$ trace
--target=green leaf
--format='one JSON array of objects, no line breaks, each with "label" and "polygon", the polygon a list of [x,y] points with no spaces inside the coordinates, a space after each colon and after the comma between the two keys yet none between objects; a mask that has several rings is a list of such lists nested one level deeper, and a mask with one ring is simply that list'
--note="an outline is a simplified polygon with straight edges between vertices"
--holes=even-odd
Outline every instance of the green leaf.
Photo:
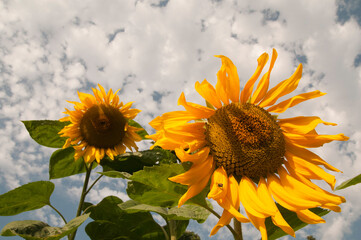
[{"label": "green leaf", "polygon": [[[70,147],[69,148],[56,150],[52,155],[50,158],[49,171],[49,177],[50,179],[54,179],[61,178],[69,176],[86,172],[86,167],[82,157],[81,158],[75,161],[74,159],[74,155],[75,151],[74,148]],[[93,170],[97,165],[96,162],[95,161],[92,165]]]},{"label": "green leaf", "polygon": [[15,236],[17,235],[26,239],[33,240],[57,240],[62,238],[74,232],[89,216],[89,214],[85,214],[74,219],[69,222],[62,228],[58,227],[52,227],[45,223],[40,221],[33,220],[15,221],[8,224],[2,229],[1,236]]},{"label": "green leaf", "polygon": [[131,119],[128,122],[129,125],[134,127],[141,128],[142,128],[142,130],[135,132],[140,136],[141,136],[143,140],[151,140],[151,139],[144,137],[148,135],[149,135],[145,129],[137,122]]},{"label": "green leaf", "polygon": [[184,205],[180,208],[176,207],[169,208],[165,208],[139,203],[133,200],[128,201],[120,204],[118,206],[129,213],[140,212],[147,212],[149,211],[157,213],[170,220],[187,220],[192,219],[197,221],[200,223],[204,222],[211,213],[202,207],[193,205]]},{"label": "green leaf", "polygon": [[116,170],[114,171],[125,172],[132,174],[137,171],[142,170],[144,166],[152,166],[158,163],[163,163],[176,162],[176,156],[169,151],[158,148],[154,148],[156,149],[136,152],[125,153],[121,155],[116,156],[113,161],[107,157],[101,160],[101,164],[104,172]]},{"label": "green leaf", "polygon": [[160,227],[153,219],[150,213],[146,213],[142,212],[130,214],[118,207],[118,204],[122,203],[122,200],[114,196],[110,196],[105,198],[98,204],[90,209],[91,213],[90,217],[96,221],[89,223],[86,227],[86,231],[91,239],[164,239],[164,235]]},{"label": "green leaf", "polygon": [[50,205],[50,197],[54,189],[54,183],[47,181],[37,181],[19,187],[4,194],[0,195],[0,216],[9,216],[18,214],[27,211],[38,209],[46,205]]},{"label": "green leaf", "polygon": [[[277,205],[277,206],[286,222],[292,227],[295,232],[300,229],[308,225],[308,224],[302,221],[298,218],[296,213],[289,210],[285,208],[278,204]],[[277,239],[283,236],[287,235],[284,231],[277,226],[273,224],[273,223],[270,217],[266,219],[266,227],[269,240],[272,240]],[[309,210],[321,217],[329,213],[330,211],[325,209],[319,208],[313,208]]]},{"label": "green leaf", "polygon": [[109,177],[114,178],[118,178],[129,179],[131,176],[132,175],[126,172],[110,171],[106,172],[98,172],[99,174]]},{"label": "green leaf", "polygon": [[345,181],[335,188],[335,190],[340,190],[348,187],[354,185],[361,183],[361,174],[359,174],[359,175],[353,178],[346,181]]},{"label": "green leaf", "polygon": [[47,147],[58,148],[62,148],[67,138],[61,137],[59,137],[61,136],[57,133],[67,125],[71,123],[69,122],[61,122],[57,120],[33,120],[31,121],[22,121],[29,133],[32,138],[39,144]]},{"label": "green leaf", "polygon": [[[134,173],[132,177],[130,177],[131,182],[128,183],[127,193],[130,198],[141,203],[157,206],[166,207],[172,207],[177,205],[180,198],[187,190],[187,186],[172,182],[168,178],[182,173],[189,168],[189,164],[164,164],[159,166],[147,167],[143,167],[145,169]],[[202,192],[188,201],[186,203],[193,203],[202,206],[208,205],[205,199],[205,197],[208,191],[207,186]]]}]

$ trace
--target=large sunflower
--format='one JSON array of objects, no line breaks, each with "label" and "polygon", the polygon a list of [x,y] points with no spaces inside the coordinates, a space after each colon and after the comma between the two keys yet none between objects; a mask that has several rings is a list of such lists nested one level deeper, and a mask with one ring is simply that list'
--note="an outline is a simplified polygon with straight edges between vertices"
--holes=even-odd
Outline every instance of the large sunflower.
[{"label": "large sunflower", "polygon": [[[278,99],[296,89],[302,74],[302,65],[300,64],[292,76],[268,90],[270,74],[278,53],[274,49],[268,71],[261,78],[254,92],[254,85],[269,58],[267,52],[258,57],[258,67],[240,94],[240,83],[236,68],[230,59],[224,56],[218,56],[222,61],[222,65],[217,75],[218,80],[215,88],[205,80],[201,83],[196,82],[195,89],[206,101],[207,107],[186,101],[183,92],[177,102],[184,107],[185,111],[168,112],[149,123],[157,132],[150,136],[157,145],[165,149],[173,150],[182,162],[193,162],[192,166],[187,172],[170,178],[169,180],[189,186],[188,191],[179,199],[179,206],[203,190],[211,177],[209,197],[217,201],[224,211],[216,226],[211,230],[211,235],[216,234],[219,229],[230,222],[233,217],[242,222],[251,222],[261,233],[263,239],[267,239],[265,224],[265,218],[271,217],[274,224],[290,235],[295,236],[294,231],[283,218],[275,202],[295,213],[303,221],[310,224],[320,223],[325,221],[308,209],[320,206],[337,212],[342,211],[338,205],[346,201],[343,197],[327,192],[313,183],[310,179],[323,180],[334,189],[335,177],[322,169],[319,165],[333,171],[338,170],[307,149],[319,147],[334,140],[344,141],[349,138],[342,134],[332,135],[319,135],[314,128],[319,124],[336,125],[322,120],[318,117],[299,117],[280,119],[270,113],[280,113],[302,102],[326,94],[319,91],[304,93],[275,104]],[[238,210],[242,203],[248,218],[243,216]]]},{"label": "large sunflower", "polygon": [[124,153],[127,147],[131,150],[133,149],[139,150],[134,141],[140,141],[141,137],[135,132],[141,130],[128,124],[129,120],[134,118],[141,111],[137,109],[130,109],[132,101],[124,105],[123,102],[119,102],[119,98],[117,94],[119,90],[114,93],[111,88],[107,94],[102,86],[98,84],[100,90],[92,88],[94,95],[78,92],[80,102],[68,101],[74,105],[74,111],[67,110],[63,113],[70,115],[61,119],[62,122],[68,121],[72,122],[63,128],[59,133],[63,137],[68,137],[63,147],[64,148],[71,146],[75,149],[75,153],[74,157],[77,161],[81,156],[87,164],[95,160],[99,163],[102,158],[106,155],[113,159],[117,155]]}]

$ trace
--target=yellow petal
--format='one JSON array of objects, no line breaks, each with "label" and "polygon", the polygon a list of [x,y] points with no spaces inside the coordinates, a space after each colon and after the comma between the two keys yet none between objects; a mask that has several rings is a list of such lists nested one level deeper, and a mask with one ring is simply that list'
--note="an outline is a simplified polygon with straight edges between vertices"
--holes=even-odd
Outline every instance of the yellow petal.
[{"label": "yellow petal", "polygon": [[181,95],[178,100],[178,105],[182,105],[186,110],[194,115],[197,119],[208,118],[214,114],[215,110],[196,104],[188,102],[186,102],[186,100],[183,92],[182,91]]},{"label": "yellow petal", "polygon": [[286,151],[289,152],[298,157],[304,159],[304,160],[316,165],[322,165],[326,168],[332,171],[341,172],[341,171],[329,164],[317,155],[314,153],[304,148],[301,148],[294,145],[286,142]]},{"label": "yellow petal", "polygon": [[327,93],[323,93],[317,90],[312,92],[300,94],[289,99],[279,103],[267,109],[267,111],[277,113],[282,113],[288,109],[302,102],[315,98],[325,95]]},{"label": "yellow petal", "polygon": [[223,167],[218,167],[214,172],[211,179],[210,191],[208,194],[208,198],[213,198],[211,199],[217,200],[221,198],[225,198],[229,189],[228,182],[228,177],[226,172]]},{"label": "yellow petal", "polygon": [[269,57],[267,53],[263,53],[257,60],[258,61],[258,65],[256,70],[255,72],[247,82],[244,88],[241,93],[240,102],[242,103],[246,103],[249,99],[251,96],[253,90],[254,84],[260,75],[264,67],[267,62]]},{"label": "yellow petal", "polygon": [[221,108],[222,106],[222,104],[216,93],[216,91],[212,85],[206,80],[205,79],[202,83],[196,82],[195,87],[196,91],[207,101],[215,107],[217,108]]},{"label": "yellow petal", "polygon": [[306,223],[311,224],[325,223],[325,220],[320,217],[312,212],[308,210],[299,210],[301,211],[297,211],[296,213],[299,219]]},{"label": "yellow petal", "polygon": [[298,117],[283,119],[279,119],[278,121],[281,128],[286,131],[292,133],[302,134],[306,134],[313,130],[318,124],[322,123],[325,125],[330,125],[335,126],[338,124],[323,121],[318,117],[315,116],[311,117],[307,117],[302,116]]},{"label": "yellow petal", "polygon": [[87,108],[91,108],[96,102],[96,100],[94,96],[90,94],[78,92],[78,94],[79,98],[83,105],[84,104]]},{"label": "yellow petal", "polygon": [[349,138],[345,136],[341,133],[342,134],[332,135],[328,135],[308,134],[301,135],[299,134],[294,134],[286,132],[282,133],[285,137],[286,142],[288,141],[292,144],[299,147],[306,148],[315,148],[323,146],[323,144],[331,142],[335,140],[340,141],[347,141]]},{"label": "yellow petal", "polygon": [[268,91],[266,95],[262,101],[260,102],[259,106],[263,108],[273,105],[279,98],[295,90],[297,87],[302,75],[302,64],[300,64],[296,70],[290,78],[283,81]]},{"label": "yellow petal", "polygon": [[207,178],[209,178],[210,174],[210,172],[213,168],[213,162],[212,157],[208,157],[208,159],[200,164],[192,166],[189,170],[184,173],[168,178],[169,180],[185,185],[193,185],[200,181],[200,179]]},{"label": "yellow petal", "polygon": [[317,207],[321,205],[320,203],[312,201],[307,200],[294,195],[293,192],[288,189],[289,188],[286,189],[277,177],[273,174],[269,174],[267,178],[267,182],[268,188],[270,191],[275,200],[284,207],[290,210],[295,212],[301,210]]},{"label": "yellow petal", "polygon": [[193,165],[196,164],[202,163],[203,161],[207,159],[208,156],[210,151],[209,147],[204,147],[206,148],[203,148],[197,152],[192,154],[188,154],[183,148],[176,148],[175,151],[176,154],[179,159],[183,162],[188,162],[188,161],[193,163]]},{"label": "yellow petal", "polygon": [[280,177],[281,183],[287,191],[288,191],[293,195],[303,199],[319,203],[318,205],[320,206],[324,204],[330,203],[337,204],[337,205],[342,203],[342,200],[338,197],[334,197],[324,193],[317,191],[316,190],[301,182],[289,175],[283,167],[279,167],[278,172]]},{"label": "yellow petal", "polygon": [[294,231],[284,219],[279,211],[273,216],[272,217],[272,221],[276,226],[280,227],[283,231],[292,236],[295,237],[295,233]]},{"label": "yellow petal", "polygon": [[221,217],[217,223],[211,231],[210,234],[210,236],[215,235],[218,231],[219,229],[226,225],[228,225],[233,217],[234,216],[227,211],[225,210],[224,209]]},{"label": "yellow petal", "polygon": [[240,84],[240,83],[236,67],[230,59],[224,56],[220,55],[216,56],[217,57],[221,58],[222,62],[222,65],[220,70],[218,71],[217,76],[218,79],[217,84],[224,90],[222,90],[225,94],[226,100],[222,98],[221,99],[225,104],[229,104],[229,99],[233,102],[239,102]]},{"label": "yellow petal", "polygon": [[252,215],[259,218],[266,218],[275,214],[277,210],[273,208],[274,209],[267,209],[267,208],[263,203],[263,199],[259,199],[256,189],[256,187],[252,180],[245,176],[243,176],[239,184],[239,192],[240,200],[246,211],[248,212]]},{"label": "yellow petal", "polygon": [[334,176],[326,172],[321,168],[298,157],[289,152],[285,152],[285,156],[290,164],[290,165],[296,172],[300,173],[306,177],[310,179],[324,180],[325,181],[330,185],[333,190],[336,180]]},{"label": "yellow petal", "polygon": [[256,89],[253,95],[252,94],[251,102],[252,104],[256,104],[262,100],[266,94],[269,86],[269,81],[271,72],[273,68],[275,62],[277,58],[277,52],[274,48],[273,51],[269,69],[267,73],[263,75],[263,76],[258,84]]},{"label": "yellow petal", "polygon": [[217,202],[219,205],[230,213],[239,221],[244,223],[249,222],[249,219],[244,216],[236,209],[234,207],[231,203],[229,199],[228,198],[224,198],[222,199],[218,199]]},{"label": "yellow petal", "polygon": [[208,174],[210,175],[202,179],[196,184],[189,186],[188,190],[187,191],[180,199],[178,203],[178,207],[182,206],[187,200],[195,196],[201,192],[207,184],[211,175],[211,173]]},{"label": "yellow petal", "polygon": [[247,213],[247,214],[253,225],[260,231],[262,238],[262,240],[267,240],[268,238],[267,231],[265,225],[265,218],[260,218],[252,215]]}]

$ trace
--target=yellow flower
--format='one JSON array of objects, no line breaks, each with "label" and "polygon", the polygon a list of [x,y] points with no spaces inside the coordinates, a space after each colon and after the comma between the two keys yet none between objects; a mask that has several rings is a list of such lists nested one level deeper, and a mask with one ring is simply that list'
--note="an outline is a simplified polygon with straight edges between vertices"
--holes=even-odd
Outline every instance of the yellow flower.
[{"label": "yellow flower", "polygon": [[[168,112],[149,123],[157,132],[150,136],[157,145],[165,149],[173,150],[182,162],[192,162],[192,166],[187,172],[170,178],[171,181],[188,185],[188,191],[179,199],[179,206],[202,191],[211,177],[210,191],[207,197],[214,199],[224,210],[220,220],[210,233],[214,235],[223,226],[229,224],[233,217],[242,222],[251,222],[261,233],[263,240],[267,238],[264,218],[271,217],[274,224],[290,235],[295,236],[294,231],[283,218],[275,203],[276,202],[294,213],[303,221],[310,224],[325,222],[322,218],[311,212],[308,208],[321,207],[338,212],[342,210],[337,206],[346,200],[342,197],[327,192],[313,183],[310,179],[324,180],[334,189],[335,177],[322,169],[319,165],[333,171],[338,170],[307,149],[319,147],[334,140],[345,141],[349,139],[342,134],[332,135],[319,135],[314,128],[319,124],[336,125],[322,120],[318,117],[299,117],[280,119],[270,113],[280,113],[302,102],[326,94],[319,91],[304,93],[276,104],[277,99],[296,90],[302,74],[302,65],[300,64],[292,76],[268,90],[270,74],[278,54],[274,49],[269,69],[261,78],[254,92],[254,85],[269,58],[267,52],[258,57],[258,67],[240,94],[240,83],[236,68],[230,59],[224,56],[218,56],[222,61],[222,65],[217,75],[218,80],[215,89],[206,79],[202,83],[196,82],[195,89],[206,101],[207,107],[186,101],[183,92],[177,102],[184,107],[185,111]],[[248,218],[243,216],[238,210],[242,203]]]},{"label": "yellow flower", "polygon": [[132,101],[124,105],[123,102],[119,102],[119,97],[116,95],[119,90],[114,93],[111,88],[107,94],[102,86],[98,84],[100,90],[92,88],[94,95],[78,92],[80,102],[76,102],[68,101],[74,105],[74,111],[67,110],[63,113],[70,115],[59,120],[63,122],[70,121],[71,123],[63,128],[59,133],[63,137],[68,137],[63,147],[64,149],[72,145],[75,150],[74,160],[78,160],[81,156],[87,164],[95,160],[99,163],[102,158],[106,155],[113,159],[117,155],[124,153],[126,148],[139,150],[134,141],[140,141],[141,137],[135,132],[141,129],[128,125],[128,120],[136,117],[140,110],[136,109],[130,109]]}]

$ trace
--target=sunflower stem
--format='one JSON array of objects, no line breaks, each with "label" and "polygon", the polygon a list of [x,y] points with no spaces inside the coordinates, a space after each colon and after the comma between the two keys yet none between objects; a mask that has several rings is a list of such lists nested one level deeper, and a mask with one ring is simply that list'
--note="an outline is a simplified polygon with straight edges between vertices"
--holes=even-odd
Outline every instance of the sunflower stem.
[{"label": "sunflower stem", "polygon": [[67,224],[67,222],[63,215],[60,213],[61,212],[57,210],[54,206],[49,203],[49,205],[53,210],[57,212],[60,217],[61,217],[65,224]]},{"label": "sunflower stem", "polygon": [[176,224],[175,220],[170,220],[169,219],[168,224],[170,235],[170,240],[177,240],[176,231]]},{"label": "sunflower stem", "polygon": [[[237,232],[228,224],[228,225],[225,226],[231,231],[231,232],[235,240],[238,240],[243,238],[239,238],[239,236]],[[220,215],[207,205],[199,205],[203,207],[209,211],[218,218],[220,219],[221,217]]]},{"label": "sunflower stem", "polygon": [[[92,167],[93,161],[89,166],[89,167],[84,163],[86,167],[86,174],[85,178],[81,195],[78,208],[77,210],[76,217],[80,216],[82,211],[83,206],[86,194],[88,193],[87,189],[89,180],[90,179],[91,169],[92,171]],[[75,230],[73,234],[69,237],[69,240],[74,240],[77,232],[77,230]]]},{"label": "sunflower stem", "polygon": [[234,224],[234,230],[237,234],[237,239],[235,235],[234,234],[234,239],[237,240],[235,239],[239,240],[243,240],[242,231],[242,229],[241,222],[240,222],[235,218],[233,218]]}]

